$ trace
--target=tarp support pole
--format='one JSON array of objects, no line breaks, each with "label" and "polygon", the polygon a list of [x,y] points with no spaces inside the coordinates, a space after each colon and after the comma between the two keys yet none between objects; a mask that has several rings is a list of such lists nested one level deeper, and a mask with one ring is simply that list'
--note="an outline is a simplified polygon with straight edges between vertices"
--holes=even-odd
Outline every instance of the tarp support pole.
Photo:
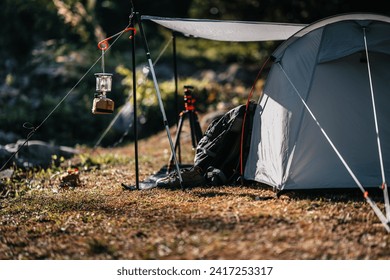
[{"label": "tarp support pole", "polygon": [[139,13],[136,13],[136,17],[138,22],[140,33],[143,40],[146,56],[149,66],[157,96],[159,105],[167,135],[168,138],[171,151],[174,160],[178,178],[179,178],[180,184],[183,189],[182,181],[182,177],[180,172],[180,168],[177,159],[176,154],[173,143],[169,127],[169,124],[166,115],[162,99],[158,84],[153,65],[150,53],[145,34],[143,28]]},{"label": "tarp support pole", "polygon": [[[136,189],[138,190],[140,189],[139,184],[139,172],[138,151],[138,128],[137,107],[137,98],[136,89],[137,85],[136,74],[135,52],[135,33],[133,29],[132,32],[132,69],[133,75],[132,73],[133,85],[133,125],[134,141],[135,163]],[[134,21],[131,22],[131,27],[134,27]]]},{"label": "tarp support pole", "polygon": [[279,62],[277,64],[287,79],[297,95],[312,118],[316,123],[320,130],[343,164],[346,169],[364,195],[366,200],[372,208],[383,225],[388,232],[390,232],[390,225],[386,218],[376,204],[371,199],[368,195],[364,188],[351,169],[342,156],[321,125],[299,92]]},{"label": "tarp support pole", "polygon": [[367,43],[366,28],[363,27],[363,35],[365,48],[365,52],[367,64],[368,74],[372,103],[375,125],[377,141],[378,151],[381,171],[382,179],[382,184],[381,186],[383,190],[384,196],[386,215],[388,222],[390,222],[390,208],[389,203],[388,190],[385,175],[383,160],[381,145],[379,131],[379,127],[377,118],[376,105],[375,101],[373,85],[372,80],[370,63]]},{"label": "tarp support pole", "polygon": [[[178,107],[179,102],[178,97],[178,80],[177,61],[176,41],[176,35],[174,31],[172,33],[173,59],[173,66],[174,74],[175,94],[175,103],[176,117],[175,122],[176,120],[176,127],[178,127],[179,119],[179,113],[180,111]],[[178,160],[180,164],[181,162],[181,156],[180,141],[178,141],[177,145],[178,155]]]}]

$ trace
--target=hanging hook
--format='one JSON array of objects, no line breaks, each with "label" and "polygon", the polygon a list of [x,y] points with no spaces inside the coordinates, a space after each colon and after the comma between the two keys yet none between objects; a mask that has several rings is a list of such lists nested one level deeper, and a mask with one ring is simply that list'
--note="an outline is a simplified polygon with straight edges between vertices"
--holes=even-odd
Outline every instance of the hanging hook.
[{"label": "hanging hook", "polygon": [[137,34],[136,33],[136,29],[133,27],[128,27],[126,28],[120,32],[117,33],[109,37],[104,39],[97,44],[99,45],[97,45],[100,50],[104,50],[104,51],[108,49],[109,47],[109,45],[108,41],[115,37],[116,37],[124,33],[129,31],[133,31],[133,33],[134,34],[130,35],[129,39],[133,39],[133,35]]},{"label": "hanging hook", "polygon": [[103,51],[107,50],[109,46],[108,39],[105,39],[101,41],[98,43],[98,48]]}]

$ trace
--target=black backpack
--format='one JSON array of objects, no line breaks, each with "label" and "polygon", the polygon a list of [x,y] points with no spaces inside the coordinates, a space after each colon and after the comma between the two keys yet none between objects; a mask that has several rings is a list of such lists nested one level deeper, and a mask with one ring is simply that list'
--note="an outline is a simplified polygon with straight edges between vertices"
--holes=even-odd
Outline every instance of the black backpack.
[{"label": "black backpack", "polygon": [[243,142],[243,158],[242,162],[244,164],[249,148],[253,116],[257,105],[255,102],[251,101],[248,104],[248,110],[246,105],[241,105],[234,108],[229,111],[221,117],[211,122],[197,146],[195,155],[194,164],[201,167],[207,173],[205,175],[209,185],[220,185],[233,184],[238,181],[241,174],[240,169],[240,155],[241,149],[242,127],[245,124]]}]

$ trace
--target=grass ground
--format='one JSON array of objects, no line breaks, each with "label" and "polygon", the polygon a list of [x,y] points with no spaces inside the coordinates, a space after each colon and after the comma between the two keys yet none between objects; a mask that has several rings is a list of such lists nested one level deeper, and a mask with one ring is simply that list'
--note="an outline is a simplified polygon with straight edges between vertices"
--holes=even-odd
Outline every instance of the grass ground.
[{"label": "grass ground", "polygon": [[[286,193],[278,198],[271,189],[260,186],[228,186],[208,188],[201,187],[183,191],[158,189],[146,191],[127,191],[122,189],[121,183],[134,184],[135,180],[133,145],[128,145],[120,148],[89,151],[91,157],[112,158],[111,163],[91,164],[80,165],[81,184],[73,188],[61,187],[58,179],[40,179],[40,183],[23,194],[0,199],[0,259],[288,259],[390,259],[390,237],[359,192]],[[139,142],[140,160],[140,180],[144,179],[167,162],[170,155],[165,132]],[[183,161],[191,162],[192,157],[191,151],[183,150]],[[373,198],[383,207],[381,195]],[[71,161],[75,164],[81,159],[76,158]]]}]

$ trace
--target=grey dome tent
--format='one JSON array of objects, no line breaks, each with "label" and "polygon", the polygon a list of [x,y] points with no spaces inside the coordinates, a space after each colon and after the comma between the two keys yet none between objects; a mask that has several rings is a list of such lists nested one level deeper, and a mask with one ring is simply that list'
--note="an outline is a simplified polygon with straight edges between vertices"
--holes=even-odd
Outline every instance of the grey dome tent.
[{"label": "grey dome tent", "polygon": [[[390,174],[390,17],[371,14],[349,14],[328,18],[305,27],[280,45],[273,54],[274,63],[267,78],[255,117],[250,149],[245,171],[245,178],[270,185],[279,190],[353,188],[360,187],[365,194],[367,187],[383,187],[387,206],[387,218],[380,217],[383,223],[388,225],[390,219],[386,181]],[[374,204],[374,210],[379,213]]]}]

